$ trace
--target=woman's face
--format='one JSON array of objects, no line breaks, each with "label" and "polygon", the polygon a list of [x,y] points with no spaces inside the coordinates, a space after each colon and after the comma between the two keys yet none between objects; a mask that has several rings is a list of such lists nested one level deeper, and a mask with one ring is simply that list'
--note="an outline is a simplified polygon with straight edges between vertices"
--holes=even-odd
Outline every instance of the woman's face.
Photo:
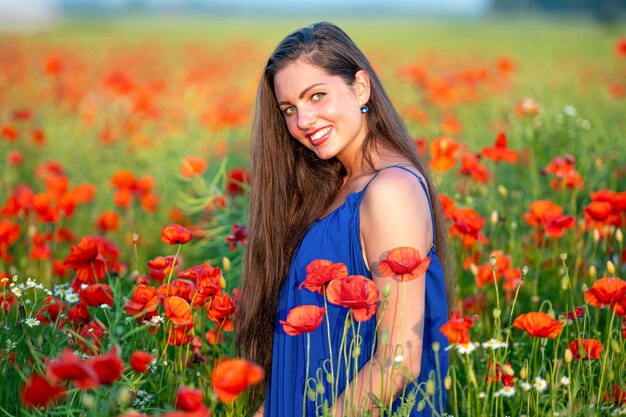
[{"label": "woman's face", "polygon": [[290,134],[306,147],[313,151],[321,159],[328,159],[336,156],[343,164],[352,162],[367,133],[367,123],[365,115],[359,109],[369,100],[369,79],[364,71],[357,72],[355,82],[349,86],[341,77],[327,74],[323,69],[302,61],[295,61],[276,73],[274,80],[275,95]]}]

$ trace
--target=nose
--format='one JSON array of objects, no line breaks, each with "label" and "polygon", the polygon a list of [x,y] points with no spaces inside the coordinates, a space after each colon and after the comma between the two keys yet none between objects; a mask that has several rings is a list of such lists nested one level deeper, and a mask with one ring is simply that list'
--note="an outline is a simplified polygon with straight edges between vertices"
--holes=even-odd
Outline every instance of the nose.
[{"label": "nose", "polygon": [[316,120],[316,116],[314,112],[310,109],[305,107],[298,110],[297,115],[297,124],[299,129],[303,130],[307,129],[314,124]]}]

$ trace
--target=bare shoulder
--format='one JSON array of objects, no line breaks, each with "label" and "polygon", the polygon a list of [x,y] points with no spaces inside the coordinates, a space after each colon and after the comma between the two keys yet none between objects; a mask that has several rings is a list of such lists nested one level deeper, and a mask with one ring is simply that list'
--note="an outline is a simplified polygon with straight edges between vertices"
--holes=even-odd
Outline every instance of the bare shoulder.
[{"label": "bare shoulder", "polygon": [[366,207],[369,205],[376,205],[378,201],[382,201],[387,204],[392,202],[398,204],[419,204],[420,200],[425,200],[428,204],[428,200],[424,189],[427,185],[425,180],[421,173],[414,167],[410,166],[403,166],[403,168],[397,167],[391,167],[381,170],[370,183],[363,197],[363,203]]}]

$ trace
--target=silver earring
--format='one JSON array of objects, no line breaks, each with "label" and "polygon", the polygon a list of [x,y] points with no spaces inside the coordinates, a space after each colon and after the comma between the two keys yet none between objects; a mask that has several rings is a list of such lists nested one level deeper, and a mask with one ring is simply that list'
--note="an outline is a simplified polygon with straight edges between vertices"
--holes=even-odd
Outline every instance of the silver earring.
[{"label": "silver earring", "polygon": [[369,111],[369,107],[367,105],[363,105],[360,109],[360,112],[363,113],[367,113]]}]

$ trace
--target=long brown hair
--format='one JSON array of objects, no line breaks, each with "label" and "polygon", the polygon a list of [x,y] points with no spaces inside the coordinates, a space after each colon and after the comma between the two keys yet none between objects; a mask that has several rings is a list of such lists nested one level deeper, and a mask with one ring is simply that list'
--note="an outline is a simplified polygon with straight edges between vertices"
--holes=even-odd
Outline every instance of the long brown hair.
[{"label": "long brown hair", "polygon": [[[340,187],[345,171],[337,159],[322,160],[290,136],[275,97],[274,78],[277,72],[293,62],[301,60],[324,70],[329,74],[342,77],[347,85],[352,85],[359,70],[367,72],[370,78],[370,98],[368,102],[368,133],[361,150],[365,161],[373,171],[372,155],[378,145],[404,155],[421,173],[427,182],[433,208],[438,255],[446,270],[447,258],[446,235],[438,195],[425,163],[421,158],[399,115],[391,103],[370,63],[350,38],[339,27],[323,21],[301,29],[284,38],[269,58],[258,88],[252,130],[251,178],[247,245],[236,317],[236,344],[246,358],[264,367],[268,376],[271,369],[273,336],[280,288],[287,274],[294,252],[310,226],[330,205]],[[446,279],[448,289],[450,280]]]}]

